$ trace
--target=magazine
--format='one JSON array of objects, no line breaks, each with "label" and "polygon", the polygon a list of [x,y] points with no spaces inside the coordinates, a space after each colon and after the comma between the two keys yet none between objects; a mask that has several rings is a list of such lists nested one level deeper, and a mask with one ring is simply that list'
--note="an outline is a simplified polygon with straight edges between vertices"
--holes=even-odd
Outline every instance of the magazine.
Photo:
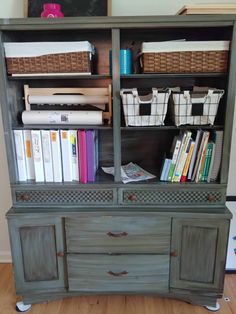
[{"label": "magazine", "polygon": [[[127,164],[122,166],[121,167],[121,178],[123,183],[134,182],[151,179],[157,177],[155,176],[141,168],[141,167],[134,163],[131,162]],[[114,175],[114,167],[102,167],[102,169],[105,173],[109,174]]]}]

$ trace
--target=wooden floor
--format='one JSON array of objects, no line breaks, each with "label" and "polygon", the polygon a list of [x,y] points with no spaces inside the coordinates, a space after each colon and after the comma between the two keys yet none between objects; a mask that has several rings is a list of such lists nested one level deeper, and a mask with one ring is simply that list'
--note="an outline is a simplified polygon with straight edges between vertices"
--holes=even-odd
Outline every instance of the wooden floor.
[{"label": "wooden floor", "polygon": [[[155,297],[125,296],[92,296],[90,297],[77,297],[41,304],[33,305],[30,311],[31,314],[109,314],[203,314],[212,313],[200,306],[193,306],[184,302],[173,300]],[[15,295],[11,264],[0,264],[0,314],[11,314],[16,313],[15,308],[15,304],[16,300],[20,300]],[[236,314],[236,274],[226,274],[224,298],[219,301],[221,308],[217,313],[224,314]],[[229,297],[229,301],[224,299]]]}]

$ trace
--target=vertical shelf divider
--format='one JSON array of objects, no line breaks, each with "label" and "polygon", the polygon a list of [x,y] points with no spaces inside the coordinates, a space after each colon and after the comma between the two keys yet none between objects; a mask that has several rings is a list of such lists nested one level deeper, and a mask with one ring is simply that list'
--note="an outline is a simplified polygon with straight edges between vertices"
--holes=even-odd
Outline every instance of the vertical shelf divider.
[{"label": "vertical shelf divider", "polygon": [[113,126],[114,160],[114,178],[115,182],[120,182],[121,180],[121,137],[120,122],[121,124],[120,109],[120,57],[119,53],[120,49],[120,30],[116,28],[112,30],[112,83],[113,105]]}]

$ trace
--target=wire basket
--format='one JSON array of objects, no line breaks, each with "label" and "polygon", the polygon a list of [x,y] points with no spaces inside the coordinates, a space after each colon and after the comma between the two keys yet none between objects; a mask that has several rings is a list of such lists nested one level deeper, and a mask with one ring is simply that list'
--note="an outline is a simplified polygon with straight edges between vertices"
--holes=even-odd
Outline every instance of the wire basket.
[{"label": "wire basket", "polygon": [[204,92],[202,88],[194,88],[193,91],[186,90],[184,91],[175,91],[175,89],[172,89],[171,102],[170,100],[171,105],[172,113],[173,120],[176,126],[185,125],[213,125],[217,113],[220,100],[224,93],[224,90],[214,89],[209,89]]},{"label": "wire basket", "polygon": [[157,126],[164,125],[164,121],[166,116],[168,100],[169,100],[170,90],[168,89],[163,90],[159,90],[156,88],[152,88],[152,92],[144,95],[140,95],[136,87],[132,89],[122,89],[120,93],[121,95],[126,126]]}]

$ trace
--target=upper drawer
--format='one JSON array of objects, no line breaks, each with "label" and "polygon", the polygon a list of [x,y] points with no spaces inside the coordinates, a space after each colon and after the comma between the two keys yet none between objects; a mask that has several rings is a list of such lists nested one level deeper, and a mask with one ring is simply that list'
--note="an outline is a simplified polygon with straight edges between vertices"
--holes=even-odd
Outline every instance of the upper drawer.
[{"label": "upper drawer", "polygon": [[63,188],[64,189],[55,188],[57,189],[47,187],[47,189],[27,189],[29,190],[16,189],[13,194],[15,198],[14,203],[20,204],[39,205],[64,205],[100,205],[113,204],[117,202],[116,191],[115,189],[103,188],[73,188],[69,189]]},{"label": "upper drawer", "polygon": [[119,193],[119,200],[120,204],[131,205],[176,205],[174,206],[182,205],[223,205],[225,202],[225,191],[218,189],[210,189],[204,186],[204,188],[193,188],[179,189],[171,187],[170,188],[160,189],[150,188],[146,189],[140,188],[129,188],[121,189]]},{"label": "upper drawer", "polygon": [[159,253],[163,254],[169,252],[171,219],[167,217],[155,217],[151,216],[143,217],[133,217],[111,216],[105,216],[94,217],[68,218],[65,219],[67,252],[72,253]]}]

